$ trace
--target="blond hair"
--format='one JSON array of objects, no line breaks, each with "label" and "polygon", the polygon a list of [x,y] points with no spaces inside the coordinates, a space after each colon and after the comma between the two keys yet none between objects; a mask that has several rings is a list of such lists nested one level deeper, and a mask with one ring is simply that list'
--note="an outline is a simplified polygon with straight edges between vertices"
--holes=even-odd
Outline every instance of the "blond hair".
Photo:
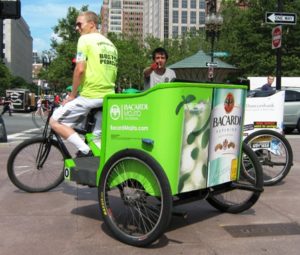
[{"label": "blond hair", "polygon": [[98,26],[98,22],[99,18],[97,14],[95,12],[89,11],[84,11],[86,12],[82,12],[77,16],[84,16],[87,23],[88,22],[93,22],[96,26],[96,27]]}]

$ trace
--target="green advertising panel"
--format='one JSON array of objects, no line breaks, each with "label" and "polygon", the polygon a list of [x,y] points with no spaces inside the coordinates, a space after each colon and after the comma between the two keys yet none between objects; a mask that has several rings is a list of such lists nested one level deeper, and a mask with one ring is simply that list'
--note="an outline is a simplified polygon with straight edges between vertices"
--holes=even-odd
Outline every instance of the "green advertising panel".
[{"label": "green advertising panel", "polygon": [[[208,187],[207,178],[209,174],[209,169],[213,172],[216,167],[208,167],[213,164],[213,158],[209,157],[211,136],[211,116],[213,107],[217,107],[218,96],[224,105],[223,95],[230,91],[240,105],[242,114],[243,108],[241,101],[244,93],[240,93],[240,99],[236,93],[243,91],[242,86],[238,86],[186,83],[166,83],[160,84],[145,92],[134,94],[119,94],[106,96],[104,100],[104,110],[103,114],[101,154],[100,166],[97,175],[97,183],[98,183],[104,164],[116,153],[127,148],[140,150],[148,154],[159,163],[167,176],[173,195]],[[125,169],[132,169],[128,175],[120,175],[117,180],[111,182],[111,185],[117,185],[128,178],[135,180],[141,183],[149,182],[148,194],[155,194],[156,190],[151,179],[145,178],[147,169],[143,166],[138,169],[133,165]],[[240,142],[239,138],[241,130],[235,129],[237,139],[235,149],[239,150]],[[220,94],[215,92],[220,90],[225,90]],[[218,181],[225,181],[222,179],[214,178]],[[226,170],[230,172],[232,167]],[[239,153],[234,154],[237,158]],[[239,162],[237,160],[236,168]]]}]

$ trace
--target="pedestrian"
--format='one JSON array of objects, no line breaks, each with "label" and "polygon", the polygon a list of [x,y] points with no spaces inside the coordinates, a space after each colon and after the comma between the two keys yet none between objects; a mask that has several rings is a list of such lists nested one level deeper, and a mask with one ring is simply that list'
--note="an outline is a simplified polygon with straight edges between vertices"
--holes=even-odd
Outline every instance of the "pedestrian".
[{"label": "pedestrian", "polygon": [[5,97],[3,104],[3,110],[1,114],[1,115],[5,115],[3,114],[8,111],[9,112],[9,116],[12,116],[12,107],[13,109],[11,98],[12,97],[9,96]]},{"label": "pedestrian", "polygon": [[[93,12],[87,11],[79,14],[76,21],[76,29],[81,35],[77,43],[76,64],[73,75],[72,91],[61,107],[57,108],[51,117],[50,124],[57,134],[71,143],[78,149],[76,156],[79,157],[93,156],[88,145],[82,140],[78,133],[76,133],[73,127],[83,122],[84,118],[92,108],[100,108],[103,103],[103,99],[105,95],[114,93],[115,82],[117,74],[117,60],[118,56],[116,48],[112,42],[98,32],[98,23],[99,17]],[[96,117],[96,122],[94,132],[100,132],[100,111]],[[79,86],[81,86],[79,97],[77,94]]]},{"label": "pedestrian", "polygon": [[267,83],[262,86],[261,89],[263,91],[273,91],[274,89],[272,88],[272,84],[274,81],[274,76],[269,75],[267,78]]},{"label": "pedestrian", "polygon": [[44,114],[42,104],[42,98],[40,97],[38,97],[37,104],[37,109],[35,113],[36,114],[40,115],[41,116],[45,115]]},{"label": "pedestrian", "polygon": [[152,53],[152,60],[153,60],[152,64],[148,67],[144,69],[144,80],[145,78],[144,87],[146,89],[151,88],[157,84],[158,83],[169,82],[175,79],[176,78],[176,74],[175,73],[172,69],[166,68],[166,64],[168,59],[168,55],[167,51],[163,48],[160,47],[155,49]]},{"label": "pedestrian", "polygon": [[54,103],[57,105],[59,105],[61,100],[60,101],[60,96],[57,94],[55,94],[54,99]]},{"label": "pedestrian", "polygon": [[72,85],[70,85],[66,87],[66,95],[64,99],[63,104],[65,103],[65,99],[66,101],[69,97],[72,91]]}]

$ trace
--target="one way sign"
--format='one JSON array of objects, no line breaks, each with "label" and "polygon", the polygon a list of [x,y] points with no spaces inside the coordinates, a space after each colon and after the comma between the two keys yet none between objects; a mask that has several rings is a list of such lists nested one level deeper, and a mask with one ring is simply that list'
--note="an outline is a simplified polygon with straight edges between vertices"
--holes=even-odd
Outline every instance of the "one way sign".
[{"label": "one way sign", "polygon": [[267,23],[275,24],[290,25],[296,25],[296,23],[297,17],[295,13],[291,13],[273,12],[266,12],[265,21]]}]

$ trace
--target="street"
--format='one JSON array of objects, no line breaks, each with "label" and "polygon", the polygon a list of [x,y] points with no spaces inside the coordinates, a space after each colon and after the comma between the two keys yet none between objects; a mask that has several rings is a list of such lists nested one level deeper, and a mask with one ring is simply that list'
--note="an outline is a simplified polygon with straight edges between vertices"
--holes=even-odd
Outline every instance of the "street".
[{"label": "street", "polygon": [[36,120],[33,120],[32,115],[32,113],[25,113],[17,112],[19,113],[14,112],[11,117],[10,117],[7,112],[6,114],[2,116],[3,122],[4,121],[7,134],[8,143],[17,143],[29,138],[37,136],[41,134],[41,127],[43,123],[41,119],[40,118],[36,118]]},{"label": "street", "polygon": [[187,218],[173,217],[168,229],[158,242],[147,248],[137,248],[128,246],[114,239],[104,224],[100,214],[96,189],[65,182],[55,189],[49,192],[37,194],[31,194],[20,191],[11,183],[6,174],[6,165],[9,154],[17,143],[0,143],[0,152],[1,156],[0,169],[0,255],[55,254],[70,254],[74,255],[97,254],[173,254],[263,254],[281,255],[285,254],[294,255],[299,254],[300,244],[300,193],[300,160],[297,156],[300,152],[300,136],[295,134],[289,139],[294,152],[294,166],[283,182],[275,186],[267,187],[257,203],[251,209],[240,214],[222,214],[208,204],[205,200],[183,205],[177,208],[187,213]]}]

